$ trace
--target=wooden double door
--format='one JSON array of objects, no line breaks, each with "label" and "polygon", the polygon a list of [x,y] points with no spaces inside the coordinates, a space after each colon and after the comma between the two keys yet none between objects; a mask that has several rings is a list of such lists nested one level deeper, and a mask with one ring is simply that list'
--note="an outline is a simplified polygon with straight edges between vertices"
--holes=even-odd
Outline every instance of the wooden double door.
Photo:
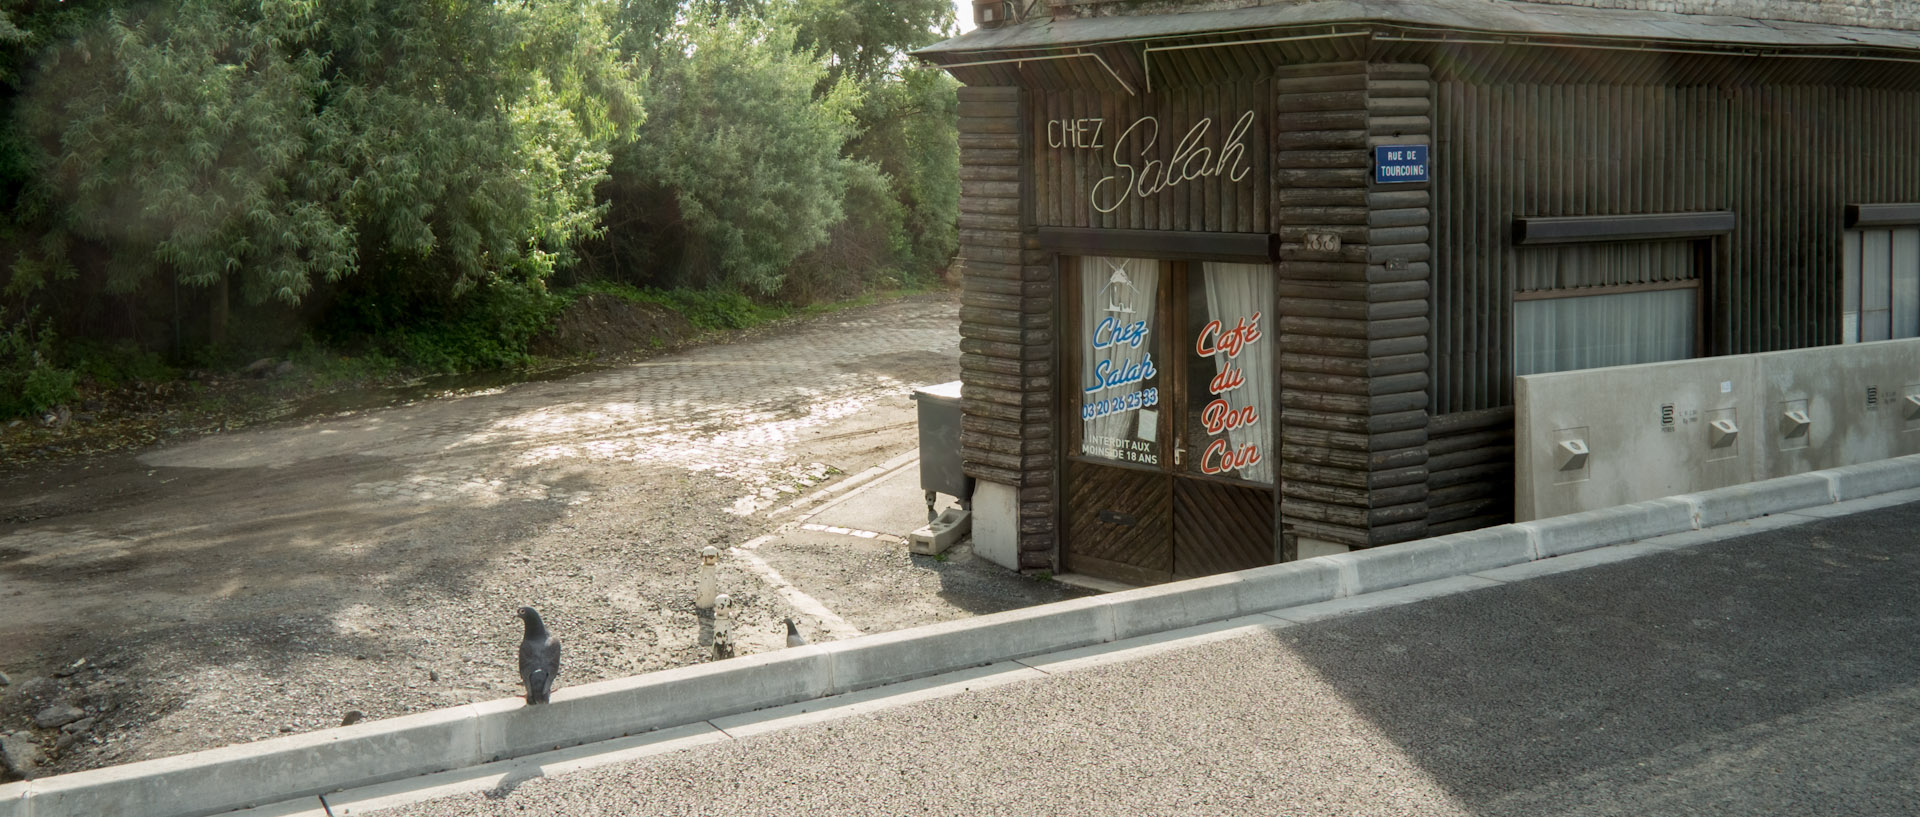
[{"label": "wooden double door", "polygon": [[1063,569],[1140,585],[1274,563],[1278,424],[1272,266],[1259,264],[1082,256],[1061,259],[1066,308],[1062,382],[1065,438]]}]

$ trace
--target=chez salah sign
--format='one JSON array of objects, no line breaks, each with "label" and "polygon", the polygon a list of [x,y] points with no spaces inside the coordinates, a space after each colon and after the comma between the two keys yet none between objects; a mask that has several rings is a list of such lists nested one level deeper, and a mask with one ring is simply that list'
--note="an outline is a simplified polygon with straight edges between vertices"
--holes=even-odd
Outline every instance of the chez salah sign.
[{"label": "chez salah sign", "polygon": [[1045,120],[1043,143],[1050,151],[1088,152],[1094,156],[1094,172],[1089,174],[1086,190],[1071,193],[1084,196],[1094,213],[1110,214],[1136,201],[1148,201],[1180,189],[1184,185],[1206,179],[1235,184],[1247,183],[1251,170],[1247,141],[1257,119],[1254,110],[1237,113],[1205,116],[1186,122],[1150,115],[1127,120],[1112,120],[1105,117],[1058,118]]}]

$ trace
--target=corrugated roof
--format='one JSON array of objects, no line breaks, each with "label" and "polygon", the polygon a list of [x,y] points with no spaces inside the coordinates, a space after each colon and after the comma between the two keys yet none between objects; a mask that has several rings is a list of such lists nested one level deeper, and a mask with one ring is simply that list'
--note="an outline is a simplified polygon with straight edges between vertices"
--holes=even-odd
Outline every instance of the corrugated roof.
[{"label": "corrugated roof", "polygon": [[1491,35],[1521,35],[1634,41],[1686,45],[1731,45],[1792,51],[1827,52],[1878,49],[1920,52],[1920,32],[1746,18],[1489,0],[1319,0],[1239,9],[1052,20],[1045,17],[995,29],[982,29],[921,49],[919,55],[949,61],[968,55],[1007,51],[1031,51],[1172,38],[1200,34],[1224,34],[1344,24],[1377,24],[1396,27]]}]

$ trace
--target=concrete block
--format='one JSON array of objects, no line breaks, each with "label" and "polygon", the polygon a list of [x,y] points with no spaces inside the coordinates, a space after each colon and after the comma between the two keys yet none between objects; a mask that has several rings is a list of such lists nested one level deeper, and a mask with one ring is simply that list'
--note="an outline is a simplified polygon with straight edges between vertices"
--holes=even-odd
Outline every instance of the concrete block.
[{"label": "concrete block", "polygon": [[1693,531],[1647,541],[1608,546],[1564,555],[1559,557],[1516,564],[1474,573],[1473,577],[1504,583],[1569,572],[1622,561],[1646,555],[1669,552],[1685,545],[1668,542],[1675,536],[1694,536],[1703,532]]},{"label": "concrete block", "polygon": [[484,761],[521,756],[810,699],[830,694],[831,662],[821,646],[806,646],[558,689],[548,705],[527,706],[518,698],[475,704],[481,726],[481,751]]},{"label": "concrete block", "polygon": [[1500,526],[1411,542],[1372,548],[1324,558],[1339,567],[1341,574],[1340,596],[1357,595],[1452,577],[1529,561],[1533,558],[1532,545],[1526,532],[1512,526]]},{"label": "concrete block", "polygon": [[[1530,521],[1755,481],[1765,445],[1755,396],[1761,368],[1752,356],[1725,356],[1529,375],[1515,378],[1515,520]],[[1564,444],[1577,441],[1587,455],[1581,467],[1568,470]],[[1716,420],[1729,422],[1740,431],[1731,437],[1713,427]]]},{"label": "concrete block", "polygon": [[1830,469],[1826,473],[1833,477],[1838,501],[1844,501],[1920,487],[1920,456],[1905,456]]},{"label": "concrete block", "polygon": [[[535,777],[553,777],[731,741],[727,735],[706,722],[562,750],[327,793],[326,798],[334,816],[374,814],[429,801],[465,795],[476,795],[508,788]],[[328,817],[317,800],[309,797],[225,813],[221,817]]]},{"label": "concrete block", "polygon": [[1173,630],[1234,617],[1240,614],[1238,590],[1241,581],[1236,574],[1228,573],[1113,593],[1101,597],[1111,605],[1115,638],[1121,639]]},{"label": "concrete block", "polygon": [[1113,640],[1113,610],[1104,597],[1091,597],[823,644],[831,660],[832,694],[1045,653]]},{"label": "concrete block", "polygon": [[1301,536],[1296,539],[1297,559],[1307,559],[1335,555],[1350,552],[1351,548],[1347,545]]},{"label": "concrete block", "polygon": [[1015,683],[1045,679],[1047,674],[1016,662],[1002,662],[994,664],[856,692],[847,693],[714,719],[711,724],[735,739],[801,726],[821,723],[984,690]]},{"label": "concrete block", "polygon": [[[1777,477],[1920,453],[1920,434],[1913,433],[1902,406],[1905,389],[1920,382],[1920,371],[1914,364],[1920,357],[1920,339],[1899,340],[1813,347],[1756,355],[1762,369],[1760,404],[1776,415],[1787,405],[1803,406],[1811,422],[1808,431],[1793,447],[1783,444],[1768,453],[1765,467],[1756,478]],[[1768,416],[1766,433],[1777,433],[1782,424]]]},{"label": "concrete block", "polygon": [[1839,502],[1834,504],[1800,509],[1789,513],[1798,516],[1814,518],[1837,518],[1867,511],[1897,506],[1920,501],[1920,489],[1905,489]]},{"label": "concrete block", "polygon": [[1323,557],[1256,568],[1237,572],[1241,615],[1260,613],[1334,599],[1339,588],[1340,574],[1337,567]]},{"label": "concrete block", "polygon": [[971,515],[969,511],[955,507],[947,509],[934,521],[913,531],[908,537],[910,552],[923,555],[938,555],[957,543],[971,531]]},{"label": "concrete block", "polygon": [[470,705],[397,718],[35,780],[28,813],[34,817],[94,817],[98,815],[143,815],[147,817],[193,817],[480,763],[476,712]]},{"label": "concrete block", "polygon": [[974,554],[1009,570],[1019,570],[1018,503],[1017,490],[1012,487],[982,480],[977,482],[972,500],[972,538]]},{"label": "concrete block", "polygon": [[1388,608],[1458,593],[1500,586],[1501,583],[1473,576],[1457,576],[1363,595],[1341,598],[1268,613],[1279,620],[1300,624],[1362,612]]},{"label": "concrete block", "polygon": [[1274,618],[1269,614],[1257,614],[1218,621],[1042,655],[1017,662],[1049,674],[1054,674],[1136,660],[1157,654],[1289,627],[1294,623]]},{"label": "concrete block", "polygon": [[1824,473],[1807,473],[1715,489],[1674,498],[1692,503],[1696,508],[1697,527],[1703,528],[1820,505],[1830,504],[1835,501],[1833,484]]},{"label": "concrete block", "polygon": [[1695,528],[1692,504],[1677,498],[1665,498],[1516,524],[1512,527],[1526,531],[1534,541],[1537,558],[1546,558],[1604,546],[1652,538]]},{"label": "concrete block", "polygon": [[24,781],[0,785],[0,817],[24,817],[28,814],[26,800],[29,793],[29,783]]}]

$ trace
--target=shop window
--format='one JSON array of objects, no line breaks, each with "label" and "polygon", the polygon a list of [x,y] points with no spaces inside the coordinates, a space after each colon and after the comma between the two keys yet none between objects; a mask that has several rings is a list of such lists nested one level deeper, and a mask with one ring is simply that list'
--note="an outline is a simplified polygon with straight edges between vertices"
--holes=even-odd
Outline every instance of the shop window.
[{"label": "shop window", "polygon": [[1843,284],[1842,343],[1920,337],[1920,227],[1909,226],[1886,229],[1869,229],[1850,231],[1845,235]]},{"label": "shop window", "polygon": [[1520,375],[1686,359],[1696,356],[1700,333],[1699,271],[1706,250],[1705,241],[1668,241],[1664,242],[1630,242],[1526,248],[1520,251],[1519,288],[1514,300],[1515,375]]},{"label": "shop window", "polygon": [[1274,329],[1268,315],[1273,296],[1273,276],[1269,265],[1209,262],[1189,265],[1187,280],[1187,353],[1184,471],[1269,485],[1273,484],[1276,458],[1269,449],[1278,420],[1271,374],[1274,370]]},{"label": "shop window", "polygon": [[1080,404],[1083,425],[1080,450],[1081,455],[1157,467],[1162,461],[1162,445],[1158,435],[1162,379],[1155,353],[1164,320],[1157,309],[1162,272],[1159,261],[1148,259],[1089,256],[1080,259],[1081,306],[1083,389]]}]

